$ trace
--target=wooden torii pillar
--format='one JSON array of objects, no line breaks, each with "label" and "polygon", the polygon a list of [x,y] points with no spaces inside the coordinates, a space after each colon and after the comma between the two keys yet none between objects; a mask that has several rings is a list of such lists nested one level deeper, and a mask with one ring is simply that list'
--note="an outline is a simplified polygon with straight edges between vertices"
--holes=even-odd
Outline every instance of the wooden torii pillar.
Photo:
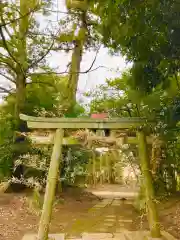
[{"label": "wooden torii pillar", "polygon": [[20,115],[20,119],[26,121],[29,128],[36,129],[55,129],[54,143],[48,175],[44,200],[43,208],[39,225],[37,240],[48,240],[49,226],[51,219],[52,209],[59,169],[61,161],[62,146],[63,144],[64,129],[112,129],[131,129],[137,132],[137,135],[139,143],[139,153],[141,168],[145,186],[146,200],[148,212],[149,228],[150,226],[151,236],[153,238],[160,238],[161,235],[156,206],[154,193],[152,176],[149,165],[149,159],[147,149],[147,144],[146,137],[144,129],[147,122],[145,118],[124,118],[102,119],[94,119],[72,118],[53,118],[33,117],[24,115]]}]

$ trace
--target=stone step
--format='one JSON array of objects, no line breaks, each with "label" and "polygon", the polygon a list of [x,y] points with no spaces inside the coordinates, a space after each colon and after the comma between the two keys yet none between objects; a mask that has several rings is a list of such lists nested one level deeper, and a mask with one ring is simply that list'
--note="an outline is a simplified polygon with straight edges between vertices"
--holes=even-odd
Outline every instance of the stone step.
[{"label": "stone step", "polygon": [[[114,233],[82,233],[81,238],[72,237],[70,238],[65,238],[65,234],[61,233],[57,234],[49,234],[49,240],[92,240],[135,240],[178,240],[175,238],[170,234],[164,231],[162,231],[162,238],[152,238],[150,237],[150,233],[147,231],[132,231],[122,230],[122,232]],[[21,239],[24,240],[36,240],[36,234],[27,234]]]},{"label": "stone step", "polygon": [[[47,240],[64,240],[65,238],[65,234],[49,234],[49,239]],[[37,234],[27,234],[21,239],[24,240],[36,240]]]}]

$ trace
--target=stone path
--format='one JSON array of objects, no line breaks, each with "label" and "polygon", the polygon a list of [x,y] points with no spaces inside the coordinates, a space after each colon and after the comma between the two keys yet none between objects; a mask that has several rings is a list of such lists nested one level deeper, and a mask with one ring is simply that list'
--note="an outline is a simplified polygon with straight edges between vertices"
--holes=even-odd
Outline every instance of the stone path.
[{"label": "stone path", "polygon": [[88,219],[83,219],[83,218],[75,221],[73,225],[69,226],[69,229],[64,230],[67,232],[67,237],[75,236],[77,237],[81,236],[82,232],[86,232],[91,233],[91,232],[102,233],[118,233],[123,231],[121,230],[135,230],[133,222],[133,215],[132,211],[133,211],[132,203],[128,200],[122,201],[124,200],[116,199],[104,199],[89,210]]},{"label": "stone path", "polygon": [[125,197],[129,199],[133,199],[138,196],[139,189],[138,188],[138,187],[125,186],[116,184],[104,184],[106,185],[101,185],[97,186],[94,188],[89,188],[88,187],[87,192],[89,192],[96,196],[104,198],[120,198]]},{"label": "stone path", "polygon": [[[132,200],[126,200],[116,199],[110,198],[112,199],[104,199],[94,206],[88,211],[88,217],[80,219],[75,220],[73,224],[66,229],[65,230],[65,234],[51,234],[49,240],[62,240],[66,239],[70,240],[74,239],[79,240],[124,240],[153,240],[149,236],[149,231],[137,231],[137,224],[134,223],[137,217],[137,215],[133,213],[134,209],[132,204]],[[177,240],[166,232],[162,232],[163,237],[162,240]],[[25,235],[23,240],[36,240],[35,234],[33,235]]]}]

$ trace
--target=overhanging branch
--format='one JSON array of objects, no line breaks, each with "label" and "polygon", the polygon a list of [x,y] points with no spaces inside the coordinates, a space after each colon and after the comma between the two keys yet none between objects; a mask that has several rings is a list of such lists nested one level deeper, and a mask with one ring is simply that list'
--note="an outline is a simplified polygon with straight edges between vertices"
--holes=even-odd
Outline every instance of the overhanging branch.
[{"label": "overhanging branch", "polygon": [[15,81],[11,78],[5,74],[1,72],[0,73],[1,77],[2,76],[13,83],[15,83]]},{"label": "overhanging branch", "polygon": [[1,53],[0,54],[0,66],[6,67],[10,69],[16,73],[17,73],[17,72],[14,66],[13,65],[12,59],[7,56],[6,56]]},{"label": "overhanging branch", "polygon": [[50,46],[44,54],[38,59],[33,62],[29,65],[28,69],[33,68],[35,66],[45,58],[49,53],[51,51],[54,44],[54,40],[53,40]]},{"label": "overhanging branch", "polygon": [[[56,72],[53,71],[49,72],[45,72],[33,73],[29,74],[29,76],[38,75],[49,75],[51,74],[60,75],[66,74],[70,73],[68,71],[60,72]],[[79,72],[71,72],[73,74],[86,74],[90,72],[93,72],[101,68],[105,68],[108,69],[108,67],[104,66],[99,66],[95,68],[90,70],[89,69],[85,71]]]},{"label": "overhanging branch", "polygon": [[12,90],[12,89],[9,90],[5,88],[0,86],[0,91],[1,89],[2,93],[9,93],[10,94]]}]

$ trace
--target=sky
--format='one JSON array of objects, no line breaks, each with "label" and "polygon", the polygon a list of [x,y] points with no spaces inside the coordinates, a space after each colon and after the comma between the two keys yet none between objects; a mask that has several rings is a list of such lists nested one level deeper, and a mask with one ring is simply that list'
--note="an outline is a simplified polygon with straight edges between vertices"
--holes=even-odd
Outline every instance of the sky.
[{"label": "sky", "polygon": [[[102,47],[100,50],[95,63],[92,69],[95,69],[100,66],[103,66],[94,71],[90,72],[86,74],[80,74],[77,96],[80,98],[82,97],[82,93],[92,89],[96,88],[97,85],[102,84],[104,83],[107,78],[112,78],[119,77],[123,71],[127,68],[127,65],[124,59],[120,56],[110,56],[110,54],[108,54],[108,50]],[[70,61],[70,55],[61,53],[62,54],[54,54],[48,59],[51,67],[58,67],[60,64],[60,71],[64,71],[66,68],[67,63]],[[90,68],[91,65],[94,59],[96,53],[94,52],[88,52],[83,55],[83,58],[81,64],[81,72],[85,71]]]},{"label": "sky", "polygon": [[[102,66],[95,71],[84,74],[80,74],[79,82],[78,87],[77,98],[84,100],[83,93],[89,90],[95,89],[97,85],[104,83],[107,78],[112,78],[119,77],[124,70],[128,67],[124,58],[120,56],[113,56],[108,53],[108,49],[101,47],[99,52],[95,63],[93,69],[97,67]],[[58,67],[60,71],[65,71],[68,63],[70,62],[71,56],[70,54],[53,52],[48,58],[49,65],[52,67]],[[86,71],[91,65],[94,59],[96,53],[92,51],[90,52],[83,53],[83,57],[81,65],[81,71]],[[58,8],[60,12],[61,11],[66,12],[65,0],[54,0],[57,4],[53,7],[56,9]],[[56,22],[57,19],[61,19],[65,15],[61,13],[54,13],[51,18],[52,22]],[[47,16],[47,20],[43,17],[44,18],[39,17],[40,26],[43,28],[47,26],[49,19]],[[7,85],[7,82],[0,76],[0,86]]]}]

